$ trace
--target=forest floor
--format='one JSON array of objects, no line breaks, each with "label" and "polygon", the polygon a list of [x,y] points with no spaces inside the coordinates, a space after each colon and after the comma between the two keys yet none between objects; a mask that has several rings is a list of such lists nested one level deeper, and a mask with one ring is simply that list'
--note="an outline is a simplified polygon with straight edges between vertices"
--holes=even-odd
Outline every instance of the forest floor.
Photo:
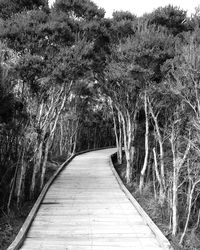
[{"label": "forest floor", "polygon": [[[17,234],[22,226],[35,202],[36,201],[26,201],[19,211],[13,207],[9,215],[2,211],[0,211],[0,250],[6,250],[15,238]],[[45,184],[55,172],[58,168],[60,164],[62,164],[66,159],[65,155],[60,157],[54,158],[53,157],[53,162],[48,162],[46,175],[45,178]]]},{"label": "forest floor", "polygon": [[166,212],[162,211],[154,197],[152,189],[150,184],[145,187],[142,196],[139,192],[138,185],[134,184],[131,186],[127,186],[125,182],[125,172],[126,164],[124,163],[120,165],[116,162],[116,157],[113,157],[113,163],[116,170],[123,182],[126,187],[133,196],[138,202],[144,210],[159,228],[168,239],[175,250],[199,250],[200,248],[200,231],[198,235],[191,230],[186,236],[185,238],[186,238],[184,247],[180,247],[178,244],[178,237],[176,238],[172,238],[171,234],[168,228],[169,224],[168,221],[169,221],[167,217],[162,215]]}]

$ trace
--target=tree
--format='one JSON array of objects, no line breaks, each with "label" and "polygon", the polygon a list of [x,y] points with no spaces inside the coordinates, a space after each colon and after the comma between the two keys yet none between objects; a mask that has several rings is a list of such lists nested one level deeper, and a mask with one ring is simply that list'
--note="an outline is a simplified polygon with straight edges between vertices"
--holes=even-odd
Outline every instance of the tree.
[{"label": "tree", "polygon": [[62,11],[66,13],[70,16],[76,19],[83,19],[89,21],[92,19],[100,19],[104,17],[105,12],[103,9],[99,8],[98,8],[96,4],[89,0],[74,0],[76,1],[68,0],[58,0],[54,3],[53,8],[57,11]]},{"label": "tree", "polygon": [[128,37],[134,35],[137,28],[136,27],[137,20],[135,15],[127,11],[115,11],[114,13],[113,11],[113,16],[111,20],[112,25],[111,28],[111,33],[112,43],[117,43],[121,42]]},{"label": "tree", "polygon": [[[32,175],[31,185],[27,186],[32,198],[36,196],[43,187],[48,157],[50,154],[51,150],[55,149],[55,140],[59,125],[63,128],[64,117],[63,112],[76,113],[77,105],[77,97],[74,105],[72,101],[72,92],[73,86],[80,78],[84,78],[91,66],[91,62],[90,54],[93,48],[92,39],[84,37],[84,32],[86,21],[90,22],[91,17],[101,18],[103,12],[90,2],[86,1],[85,3],[77,1],[74,7],[69,4],[70,10],[66,9],[61,11],[55,7],[50,13],[43,9],[25,10],[12,16],[4,22],[1,22],[1,38],[6,41],[9,47],[16,51],[20,62],[16,66],[16,79],[18,94],[25,104],[28,111],[28,122],[24,131],[25,138],[21,136],[20,141],[22,146],[18,160],[22,164],[20,169],[15,168],[17,183],[12,185],[17,190],[18,204],[20,206],[25,181]],[[69,125],[70,131],[68,131],[70,139],[71,147],[69,147],[69,154],[74,152],[76,148],[79,124],[78,120],[74,120]],[[75,17],[72,11],[76,11],[77,16],[79,15],[80,19]],[[28,165],[25,163],[29,161]]]},{"label": "tree", "polygon": [[[198,56],[199,46],[195,36],[192,36],[188,45],[183,45],[181,49],[181,53],[176,57],[166,63],[166,66],[169,70],[167,76],[167,85],[173,94],[179,98],[184,115],[184,119],[182,118],[173,123],[170,142],[171,141],[173,156],[173,204],[173,234],[176,235],[179,224],[180,223],[177,218],[177,214],[179,203],[177,189],[180,188],[179,184],[181,179],[183,179],[183,183],[188,183],[188,198],[186,203],[188,208],[184,230],[179,243],[182,244],[188,225],[191,214],[193,195],[199,183],[199,174],[195,166],[199,155],[199,145],[198,141],[199,127],[199,86],[199,60]],[[182,144],[184,140],[187,146],[184,146],[186,152],[182,152],[183,148]],[[181,123],[185,125],[183,129],[177,128]],[[177,112],[180,117],[180,107]],[[182,140],[179,139],[180,135],[184,137]],[[185,132],[189,129],[189,135]],[[186,171],[189,175],[184,175]]]},{"label": "tree", "polygon": [[[173,56],[173,44],[174,42],[164,31],[155,29],[154,27],[150,28],[144,26],[140,29],[138,26],[138,30],[133,37],[127,37],[127,39],[117,45],[113,45],[109,63],[104,72],[105,73],[104,77],[105,81],[102,82],[102,90],[111,98],[114,105],[120,114],[123,124],[124,140],[124,144],[127,160],[127,173],[126,177],[128,183],[131,183],[133,163],[133,160],[135,135],[137,128],[137,122],[136,118],[140,110],[139,103],[141,102],[140,98],[142,91],[147,91],[151,84],[156,86],[162,79],[161,66],[165,61]],[[141,174],[143,175],[146,170],[146,165]]]},{"label": "tree", "polygon": [[35,8],[40,8],[40,7],[48,9],[48,0],[21,0],[17,1],[13,0],[4,1],[6,0],[1,0],[0,3],[0,18],[4,19],[8,19],[9,18],[13,15],[19,12],[31,10]]},{"label": "tree", "polygon": [[[20,97],[17,90],[18,88],[17,81],[15,81],[16,76],[15,67],[18,63],[19,59],[16,53],[12,50],[8,48],[2,43],[0,46],[0,102],[1,106],[0,113],[0,139],[1,143],[0,148],[1,152],[0,165],[1,178],[0,181],[0,190],[2,198],[0,202],[3,207],[7,207],[8,212],[9,211],[12,198],[14,194],[14,188],[18,173],[23,169],[24,163],[24,159],[22,142],[24,139],[23,131],[25,130],[28,118],[26,109],[24,101]],[[20,191],[24,189],[20,187]]]},{"label": "tree", "polygon": [[36,53],[41,55],[41,51],[44,51],[44,45],[48,47],[47,41],[43,33],[41,32],[40,25],[47,23],[48,14],[42,10],[31,10],[28,12],[24,11],[13,16],[5,21],[0,22],[0,36],[2,40],[6,41],[7,45],[14,50],[20,53],[26,53],[28,52],[32,54]]},{"label": "tree", "polygon": [[165,7],[161,7],[157,9],[152,13],[148,16],[148,17],[150,24],[154,24],[157,26],[161,26],[166,27],[167,30],[175,36],[181,33],[181,32],[188,31],[188,24],[187,12],[177,7],[171,6],[173,5],[169,5]]}]

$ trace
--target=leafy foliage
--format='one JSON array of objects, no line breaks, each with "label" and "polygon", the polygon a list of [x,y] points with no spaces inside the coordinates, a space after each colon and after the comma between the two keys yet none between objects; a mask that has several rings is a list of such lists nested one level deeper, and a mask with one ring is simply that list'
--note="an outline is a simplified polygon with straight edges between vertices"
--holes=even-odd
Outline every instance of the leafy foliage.
[{"label": "leafy foliage", "polygon": [[55,7],[56,11],[62,11],[66,13],[70,16],[76,19],[82,18],[88,20],[88,21],[95,18],[95,19],[99,19],[104,17],[105,12],[103,9],[96,7],[98,6],[91,1],[89,0],[57,0],[54,4],[54,9]]},{"label": "leafy foliage", "polygon": [[17,0],[19,1],[12,0],[4,1],[6,0],[1,0],[0,3],[0,18],[4,19],[8,19],[9,18],[13,15],[19,12],[26,10],[31,10],[35,8],[43,7],[48,8],[48,1],[46,0]]},{"label": "leafy foliage", "polygon": [[188,30],[187,21],[186,11],[180,9],[171,5],[169,5],[163,8],[161,7],[155,10],[149,17],[149,22],[158,26],[162,26],[167,28],[167,30],[171,32],[174,35],[176,35],[180,33]]},{"label": "leafy foliage", "polygon": [[[130,12],[116,11],[110,19],[104,18],[105,11],[89,0],[57,0],[50,10],[45,0],[31,1],[0,0],[0,7],[0,90],[0,163],[0,205],[4,211],[10,212],[10,208],[15,204],[19,209],[26,200],[34,197],[38,190],[42,188],[49,163],[55,156],[67,157],[79,150],[114,145],[114,135],[122,139],[125,150],[126,166],[125,175],[132,177],[129,186],[137,188],[144,160],[146,146],[144,134],[148,132],[148,168],[144,175],[144,193],[150,194],[150,200],[153,205],[157,204],[156,211],[170,222],[171,217],[175,218],[170,227],[177,223],[173,234],[183,243],[185,238],[188,244],[187,230],[193,233],[194,238],[198,236],[193,228],[199,227],[194,220],[199,214],[199,137],[200,126],[199,73],[199,52],[200,37],[198,11],[191,19],[187,18],[185,11],[171,5],[156,10],[139,18]],[[164,172],[163,194],[161,191],[162,184],[159,180],[163,166]],[[113,119],[116,123],[113,130]],[[180,216],[174,217],[177,212]],[[142,197],[148,199],[147,195]]]}]

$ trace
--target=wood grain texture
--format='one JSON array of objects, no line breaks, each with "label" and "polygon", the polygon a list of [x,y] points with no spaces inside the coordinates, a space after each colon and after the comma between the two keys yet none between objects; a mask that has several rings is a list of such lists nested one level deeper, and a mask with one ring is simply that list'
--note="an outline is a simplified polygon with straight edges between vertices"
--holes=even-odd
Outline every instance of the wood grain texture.
[{"label": "wood grain texture", "polygon": [[63,163],[58,169],[55,173],[49,180],[44,187],[42,191],[39,196],[30,212],[25,221],[23,225],[17,235],[15,239],[12,243],[8,248],[7,250],[18,250],[22,244],[31,224],[32,223],[39,208],[49,188],[53,182],[60,173],[72,160],[75,156],[76,155],[73,155]]},{"label": "wood grain texture", "polygon": [[115,149],[107,149],[83,154],[76,157],[69,163],[68,168],[64,169],[47,191],[33,222],[29,230],[21,249],[26,250],[38,249],[71,250],[133,250],[156,250],[167,249],[162,247],[160,242],[146,222],[122,189],[114,175],[110,161],[110,155],[116,151]]}]

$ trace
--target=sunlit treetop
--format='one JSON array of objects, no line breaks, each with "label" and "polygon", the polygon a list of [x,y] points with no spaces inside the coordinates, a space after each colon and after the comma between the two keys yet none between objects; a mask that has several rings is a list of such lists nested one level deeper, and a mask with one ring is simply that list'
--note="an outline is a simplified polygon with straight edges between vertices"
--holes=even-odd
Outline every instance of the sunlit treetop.
[{"label": "sunlit treetop", "polygon": [[53,8],[57,11],[62,11],[76,18],[82,18],[88,20],[89,20],[96,18],[96,19],[103,18],[105,14],[105,13],[104,9],[98,7],[96,4],[89,0],[58,0],[54,3]]}]

